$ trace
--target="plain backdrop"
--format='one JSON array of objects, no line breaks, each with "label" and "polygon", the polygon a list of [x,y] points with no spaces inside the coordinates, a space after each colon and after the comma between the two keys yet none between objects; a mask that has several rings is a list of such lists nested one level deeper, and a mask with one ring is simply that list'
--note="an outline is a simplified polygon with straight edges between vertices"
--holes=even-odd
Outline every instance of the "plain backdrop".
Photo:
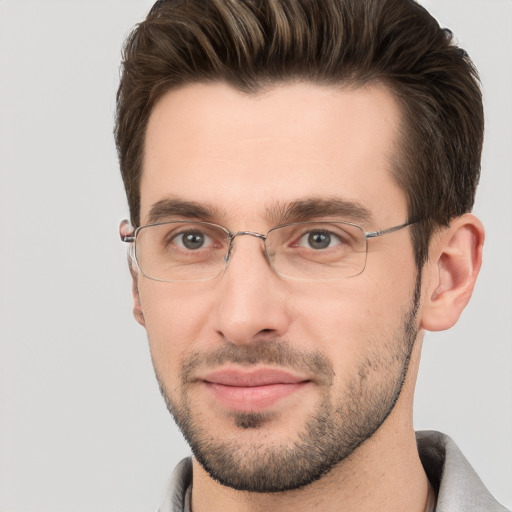
[{"label": "plain backdrop", "polygon": [[[165,408],[154,379],[144,331],[131,317],[130,286],[124,247],[117,235],[118,222],[128,215],[117,164],[112,131],[121,42],[133,25],[144,17],[152,3],[146,0],[0,0],[0,493],[1,512],[144,512],[156,509],[167,478],[175,463],[189,452]],[[442,25],[451,28],[481,71],[487,119],[482,178],[475,209],[487,228],[485,263],[472,301],[455,328],[445,333],[427,333],[415,409],[416,428],[442,430],[453,437],[497,499],[512,508],[512,205],[512,57],[512,3],[507,0],[433,0],[424,2]]]}]

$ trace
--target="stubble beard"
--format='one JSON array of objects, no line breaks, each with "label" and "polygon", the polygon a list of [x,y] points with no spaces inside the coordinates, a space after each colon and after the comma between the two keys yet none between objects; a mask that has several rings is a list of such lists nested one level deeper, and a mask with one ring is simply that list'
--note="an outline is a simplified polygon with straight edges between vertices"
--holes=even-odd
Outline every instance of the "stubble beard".
[{"label": "stubble beard", "polygon": [[[309,353],[299,352],[287,341],[265,341],[251,345],[227,345],[209,354],[193,354],[183,365],[180,396],[176,398],[171,396],[157,372],[157,379],[168,408],[191,448],[194,456],[211,477],[223,485],[239,490],[259,493],[282,492],[301,488],[319,479],[352,455],[359,446],[374,435],[392,411],[400,395],[406,376],[411,355],[418,332],[416,319],[419,302],[420,289],[418,277],[413,299],[398,328],[383,339],[372,340],[376,347],[380,347],[359,364],[343,395],[336,400],[331,398],[334,373],[330,360],[318,352]],[[283,444],[265,440],[255,443],[243,442],[243,431],[249,429],[260,431],[270,424],[277,413],[232,412],[231,418],[241,435],[227,441],[219,435],[214,437],[196,413],[186,385],[188,376],[193,369],[206,362],[213,364],[232,363],[252,365],[257,363],[312,370],[323,379],[318,405],[308,417],[302,430],[296,434],[296,439]]]}]

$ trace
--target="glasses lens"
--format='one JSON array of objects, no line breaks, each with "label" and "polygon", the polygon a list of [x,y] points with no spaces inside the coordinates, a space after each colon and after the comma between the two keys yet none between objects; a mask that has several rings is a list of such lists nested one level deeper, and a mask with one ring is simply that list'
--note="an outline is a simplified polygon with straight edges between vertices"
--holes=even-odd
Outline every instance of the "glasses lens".
[{"label": "glasses lens", "polygon": [[225,257],[229,248],[229,240],[227,232],[218,226],[207,223],[182,221],[143,226],[137,233],[135,245],[135,253],[138,265],[144,275],[154,280],[167,281],[197,281],[210,279],[216,277],[224,267]]},{"label": "glasses lens", "polygon": [[283,226],[271,230],[267,237],[267,255],[274,269],[281,275],[293,278],[323,280],[338,279],[356,276],[364,270],[366,262],[367,243],[363,230],[358,226],[347,223],[337,222],[312,222],[310,223],[296,223]]}]

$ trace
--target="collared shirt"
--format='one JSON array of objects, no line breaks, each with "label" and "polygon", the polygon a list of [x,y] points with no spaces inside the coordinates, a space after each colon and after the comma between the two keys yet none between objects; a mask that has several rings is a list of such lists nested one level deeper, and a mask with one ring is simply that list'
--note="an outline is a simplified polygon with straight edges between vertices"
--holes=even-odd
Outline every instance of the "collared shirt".
[{"label": "collared shirt", "polygon": [[[426,508],[437,512],[510,512],[494,499],[454,442],[447,436],[438,432],[430,431],[416,432],[419,454],[426,473],[435,491],[434,496],[430,495]],[[191,512],[192,464],[191,458],[186,458],[179,463],[172,474],[167,486],[164,497],[158,512]],[[437,494],[437,503],[435,503],[435,494]]]}]

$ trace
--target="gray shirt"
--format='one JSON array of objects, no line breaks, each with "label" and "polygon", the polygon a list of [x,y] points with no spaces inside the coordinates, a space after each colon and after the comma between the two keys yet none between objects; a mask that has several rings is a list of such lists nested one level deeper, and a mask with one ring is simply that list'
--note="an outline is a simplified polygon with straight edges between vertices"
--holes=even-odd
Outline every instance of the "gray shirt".
[{"label": "gray shirt", "polygon": [[[416,432],[419,453],[423,466],[428,477],[437,494],[436,512],[510,512],[494,499],[454,442],[447,436],[438,432],[430,431]],[[192,463],[191,458],[186,458],[179,463],[172,474],[166,489],[163,500],[157,512],[191,512],[190,499],[192,480]]]}]

